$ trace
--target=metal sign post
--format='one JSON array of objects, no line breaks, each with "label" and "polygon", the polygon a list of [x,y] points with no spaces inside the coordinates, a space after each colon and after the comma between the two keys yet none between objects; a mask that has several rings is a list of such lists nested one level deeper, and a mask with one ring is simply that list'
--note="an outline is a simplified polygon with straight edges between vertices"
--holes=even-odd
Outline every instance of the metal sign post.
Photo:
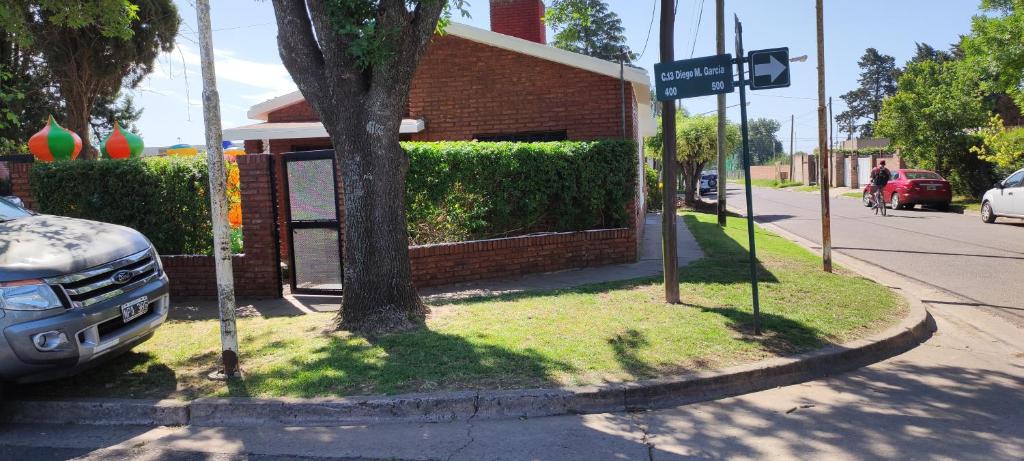
[{"label": "metal sign post", "polygon": [[[789,53],[788,48],[776,48],[750,51],[745,59],[742,41],[742,24],[735,16],[736,58],[726,53],[710,56],[670,62],[671,54],[663,54],[662,58],[665,62],[655,64],[656,97],[660,102],[709,95],[730,93],[739,86],[740,101],[743,165],[745,176],[747,215],[753,310],[754,317],[753,328],[755,335],[761,335],[761,325],[758,286],[757,262],[754,227],[746,103],[746,85],[755,90],[786,87],[790,86]],[[663,112],[663,125],[674,127],[674,119],[665,117]],[[739,75],[738,81],[733,81],[732,64],[736,64],[736,70]],[[669,150],[670,141],[675,139],[666,133],[665,151]],[[749,80],[745,73],[745,63],[749,63],[752,71]],[[672,105],[666,102],[664,111],[672,111]],[[724,119],[723,110],[719,109],[720,124]],[[724,200],[724,194],[720,194],[720,200]],[[722,171],[718,171],[720,182]],[[670,208],[666,206],[666,214]],[[666,178],[666,188],[669,182]]]}]

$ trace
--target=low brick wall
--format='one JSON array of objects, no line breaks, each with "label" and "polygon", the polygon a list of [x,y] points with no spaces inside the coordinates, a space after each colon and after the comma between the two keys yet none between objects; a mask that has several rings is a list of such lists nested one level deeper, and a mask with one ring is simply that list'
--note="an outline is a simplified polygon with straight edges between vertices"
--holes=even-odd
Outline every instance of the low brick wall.
[{"label": "low brick wall", "polygon": [[633,262],[637,261],[637,235],[632,229],[610,229],[577,232],[557,233],[445,244],[417,246],[409,248],[414,282],[418,288],[422,288],[478,280],[522,275],[532,273]]},{"label": "low brick wall", "polygon": [[[215,299],[217,295],[214,257],[199,255],[169,255],[162,257],[164,268],[170,281],[171,297],[177,299]],[[246,255],[235,255],[232,259],[236,297],[257,298],[273,298],[281,296],[281,284],[275,280],[268,282],[267,277],[260,273],[261,266]]]}]

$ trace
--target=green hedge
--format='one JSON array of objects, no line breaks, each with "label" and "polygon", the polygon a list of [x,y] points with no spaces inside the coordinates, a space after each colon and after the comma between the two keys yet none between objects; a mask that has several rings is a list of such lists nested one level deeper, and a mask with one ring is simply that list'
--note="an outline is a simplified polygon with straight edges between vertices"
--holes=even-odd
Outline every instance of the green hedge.
[{"label": "green hedge", "polygon": [[212,232],[208,195],[208,172],[205,160],[201,157],[189,158],[168,158],[116,161],[85,161],[42,163],[35,164],[31,174],[32,191],[41,212],[113,223],[135,228],[147,236],[161,254],[212,254]]},{"label": "green hedge", "polygon": [[[411,243],[420,244],[483,239],[547,231],[566,231],[629,226],[627,207],[634,199],[636,171],[636,145],[628,141],[513,143],[454,142],[432,143],[402,143],[410,159],[406,198]],[[132,227],[147,235],[162,254],[212,254],[212,233],[209,215],[207,168],[204,157],[186,158],[170,157],[123,161],[83,161],[35,164],[30,181],[41,212],[115,223]]]},{"label": "green hedge", "polygon": [[566,231],[628,226],[627,205],[634,200],[637,162],[635,143],[628,141],[595,141],[591,142],[499,143],[473,142],[402,143],[410,161],[406,198],[411,241],[416,244],[493,238],[542,231]]},{"label": "green hedge", "polygon": [[646,193],[646,204],[648,211],[661,211],[663,206],[663,194],[660,179],[660,173],[649,165],[645,165]]}]

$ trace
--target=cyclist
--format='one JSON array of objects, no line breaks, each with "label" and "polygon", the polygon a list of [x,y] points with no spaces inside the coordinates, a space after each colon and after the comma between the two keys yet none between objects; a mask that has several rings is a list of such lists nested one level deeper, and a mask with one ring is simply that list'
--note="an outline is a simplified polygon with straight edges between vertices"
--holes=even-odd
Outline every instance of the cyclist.
[{"label": "cyclist", "polygon": [[885,160],[881,160],[878,167],[874,168],[871,172],[870,176],[872,187],[872,193],[875,201],[876,213],[880,210],[884,216],[886,212],[883,190],[891,178],[891,172],[887,169]]}]

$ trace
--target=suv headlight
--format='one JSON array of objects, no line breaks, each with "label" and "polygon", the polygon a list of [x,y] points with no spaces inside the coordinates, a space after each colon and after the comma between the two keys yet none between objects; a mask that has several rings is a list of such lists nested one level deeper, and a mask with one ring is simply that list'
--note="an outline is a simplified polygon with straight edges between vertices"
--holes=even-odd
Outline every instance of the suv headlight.
[{"label": "suv headlight", "polygon": [[156,262],[157,270],[157,274],[160,275],[164,273],[164,269],[161,258],[154,246],[152,249],[152,254]]},{"label": "suv headlight", "polygon": [[40,280],[28,280],[16,282],[0,283],[0,308],[5,310],[22,311],[39,311],[62,307],[61,302],[51,288]]}]

